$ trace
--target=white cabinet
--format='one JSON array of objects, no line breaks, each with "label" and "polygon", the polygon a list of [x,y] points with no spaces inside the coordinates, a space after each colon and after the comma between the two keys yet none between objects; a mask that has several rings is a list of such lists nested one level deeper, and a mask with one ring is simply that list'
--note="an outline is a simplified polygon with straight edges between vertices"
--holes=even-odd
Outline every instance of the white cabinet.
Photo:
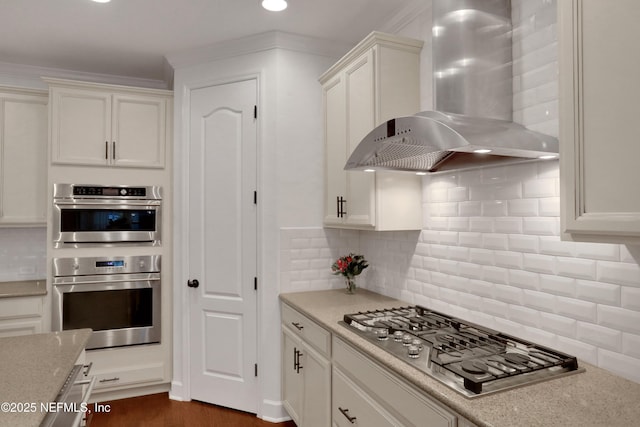
[{"label": "white cabinet", "polygon": [[421,179],[412,173],[380,172],[343,171],[346,160],[364,136],[376,126],[391,118],[416,113],[419,109],[419,57],[422,41],[373,32],[320,77],[323,90],[325,117],[325,200],[324,224],[328,227],[387,230],[422,229],[421,200]]},{"label": "white cabinet", "polygon": [[0,298],[0,337],[5,337],[32,334],[43,333],[42,321],[43,309],[43,296],[28,296],[26,297],[16,297]]},{"label": "white cabinet", "polygon": [[333,353],[333,381],[332,414],[333,425],[341,427],[363,426],[372,427],[400,426],[413,427],[455,427],[459,425],[471,426],[467,420],[459,417],[394,375],[386,368],[382,367],[340,339],[334,336],[332,345]]},{"label": "white cabinet", "polygon": [[637,83],[640,58],[637,41],[640,36],[640,3],[635,0],[618,0],[614,2],[604,2],[600,0],[564,0],[558,2],[559,20],[559,40],[560,86],[561,222],[564,238],[583,241],[608,242],[640,242],[640,199],[637,188],[640,178],[638,163],[640,156],[640,122],[637,115],[640,87]]},{"label": "white cabinet", "polygon": [[47,105],[48,97],[47,92],[0,87],[0,226],[7,225],[17,226],[34,225],[45,225],[47,200],[46,194],[47,186],[47,170],[46,166],[48,115]]},{"label": "white cabinet", "polygon": [[326,427],[330,425],[331,377],[330,350],[330,333],[325,330],[306,317],[283,303],[282,310],[282,370],[283,402],[286,410],[299,427]]},{"label": "white cabinet", "polygon": [[167,91],[85,83],[53,79],[46,79],[50,86],[51,112],[51,163],[56,164],[70,164],[92,166],[132,167],[141,168],[163,168],[165,164],[165,156],[167,141],[170,137],[172,102],[171,92]]}]

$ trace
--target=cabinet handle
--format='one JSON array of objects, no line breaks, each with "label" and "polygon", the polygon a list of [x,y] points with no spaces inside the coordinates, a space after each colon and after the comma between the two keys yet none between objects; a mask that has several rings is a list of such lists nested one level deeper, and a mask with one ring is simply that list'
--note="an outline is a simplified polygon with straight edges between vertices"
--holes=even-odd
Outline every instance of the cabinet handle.
[{"label": "cabinet handle", "polygon": [[301,323],[296,322],[292,322],[292,325],[299,331],[303,330],[305,328],[299,324]]},{"label": "cabinet handle", "polygon": [[114,140],[112,143],[112,159],[115,160],[116,158],[116,143]]},{"label": "cabinet handle", "polygon": [[108,141],[105,141],[105,160],[108,160]]},{"label": "cabinet handle", "polygon": [[344,217],[347,213],[344,208],[344,203],[345,205],[346,201],[342,196],[337,196],[337,217],[340,218]]},{"label": "cabinet handle", "polygon": [[351,424],[354,424],[356,419],[358,419],[355,417],[350,417],[348,413],[349,409],[344,409],[340,407],[339,406],[339,411],[344,415]]},{"label": "cabinet handle", "polygon": [[298,374],[301,368],[303,368],[300,364],[300,356],[304,355],[298,350],[294,346],[294,369]]},{"label": "cabinet handle", "polygon": [[121,379],[118,377],[112,377],[114,378],[104,379],[99,380],[100,383],[104,383],[109,382],[119,381]]}]

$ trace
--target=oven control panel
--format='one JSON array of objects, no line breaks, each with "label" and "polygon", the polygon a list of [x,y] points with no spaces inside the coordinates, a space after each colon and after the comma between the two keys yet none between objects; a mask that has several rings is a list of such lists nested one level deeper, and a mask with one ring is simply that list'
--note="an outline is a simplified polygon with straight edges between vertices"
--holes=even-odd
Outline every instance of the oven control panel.
[{"label": "oven control panel", "polygon": [[64,258],[53,258],[53,277],[59,277],[79,276],[122,273],[152,273],[160,271],[161,255],[151,255],[149,256],[133,256],[111,257],[86,257]]}]

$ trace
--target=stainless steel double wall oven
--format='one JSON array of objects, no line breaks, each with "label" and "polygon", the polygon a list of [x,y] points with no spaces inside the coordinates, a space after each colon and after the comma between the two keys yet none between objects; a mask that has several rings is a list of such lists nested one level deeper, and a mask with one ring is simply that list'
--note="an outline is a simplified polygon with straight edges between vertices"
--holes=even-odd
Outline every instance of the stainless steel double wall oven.
[{"label": "stainless steel double wall oven", "polygon": [[[52,225],[54,248],[74,248],[60,253],[68,256],[53,258],[53,311],[52,328],[57,331],[89,327],[94,331],[86,349],[95,349],[142,344],[159,343],[161,336],[161,256],[156,254],[138,255],[140,247],[161,246],[162,194],[160,186],[114,186],[55,184],[54,189]],[[100,252],[99,247],[107,248],[103,256],[85,257],[82,249],[91,248],[92,255]]]}]

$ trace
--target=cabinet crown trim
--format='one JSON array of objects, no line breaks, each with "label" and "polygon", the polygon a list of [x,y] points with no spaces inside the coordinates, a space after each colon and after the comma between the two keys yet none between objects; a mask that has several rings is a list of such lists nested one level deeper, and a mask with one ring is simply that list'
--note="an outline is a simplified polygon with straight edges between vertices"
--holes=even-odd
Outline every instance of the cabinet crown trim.
[{"label": "cabinet crown trim", "polygon": [[51,86],[71,88],[79,88],[91,90],[97,90],[123,93],[134,93],[138,95],[144,94],[151,95],[168,97],[167,96],[173,97],[173,91],[169,90],[155,89],[130,86],[118,85],[80,81],[47,77],[43,77],[41,78]]},{"label": "cabinet crown trim", "polygon": [[376,45],[388,46],[397,49],[403,49],[409,52],[413,52],[417,53],[421,51],[424,42],[420,40],[388,34],[376,31],[373,31],[364,39],[353,48],[324,73],[319,77],[319,82],[323,84],[332,78],[343,69],[345,65],[349,63]]}]

